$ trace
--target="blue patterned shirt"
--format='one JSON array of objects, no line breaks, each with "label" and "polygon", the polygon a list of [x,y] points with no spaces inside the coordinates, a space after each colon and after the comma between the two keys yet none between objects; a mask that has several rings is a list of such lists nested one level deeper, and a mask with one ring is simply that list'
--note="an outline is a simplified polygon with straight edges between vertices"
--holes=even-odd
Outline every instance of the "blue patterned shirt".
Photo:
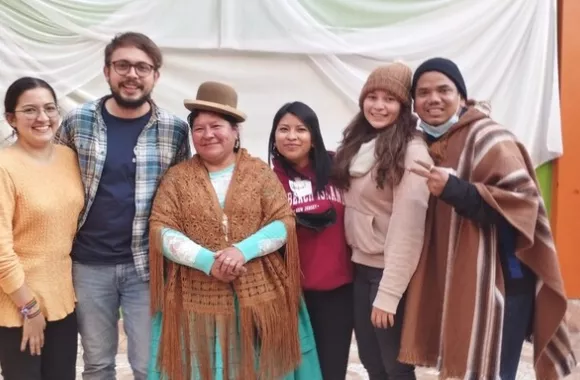
[{"label": "blue patterned shirt", "polygon": [[[191,157],[192,153],[189,143],[189,127],[187,123],[176,116],[160,108],[151,102],[153,108],[152,117],[140,134],[134,149],[136,160],[135,195],[135,216],[133,221],[132,240],[131,247],[136,270],[140,278],[145,281],[149,281],[149,219],[152,202],[160,180],[168,168]],[[101,110],[108,96],[95,101],[86,103],[72,111],[65,117],[55,137],[57,143],[68,146],[77,152],[83,182],[85,189],[86,203],[79,220],[78,228],[82,227],[96,195],[107,152],[107,128],[103,120]]]}]

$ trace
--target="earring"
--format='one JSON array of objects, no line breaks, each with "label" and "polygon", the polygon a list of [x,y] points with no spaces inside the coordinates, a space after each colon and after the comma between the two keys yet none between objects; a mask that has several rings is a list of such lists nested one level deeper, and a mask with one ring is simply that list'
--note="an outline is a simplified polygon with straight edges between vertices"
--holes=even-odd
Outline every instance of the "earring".
[{"label": "earring", "polygon": [[240,148],[240,142],[239,138],[237,138],[234,145],[234,149],[237,150]]}]

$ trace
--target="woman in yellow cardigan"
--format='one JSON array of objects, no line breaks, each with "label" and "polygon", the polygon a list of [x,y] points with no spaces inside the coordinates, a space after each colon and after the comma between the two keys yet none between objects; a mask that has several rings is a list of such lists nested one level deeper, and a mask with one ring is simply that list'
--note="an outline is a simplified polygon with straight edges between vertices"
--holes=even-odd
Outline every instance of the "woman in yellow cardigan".
[{"label": "woman in yellow cardigan", "polygon": [[59,125],[60,116],[55,93],[49,84],[40,79],[26,77],[16,80],[8,89],[4,100],[5,117],[17,136],[17,142],[0,151],[0,366],[5,380],[74,380],[77,349],[77,332],[70,252],[77,225],[77,220],[84,203],[84,193],[75,152],[66,147],[54,145],[52,139]]}]

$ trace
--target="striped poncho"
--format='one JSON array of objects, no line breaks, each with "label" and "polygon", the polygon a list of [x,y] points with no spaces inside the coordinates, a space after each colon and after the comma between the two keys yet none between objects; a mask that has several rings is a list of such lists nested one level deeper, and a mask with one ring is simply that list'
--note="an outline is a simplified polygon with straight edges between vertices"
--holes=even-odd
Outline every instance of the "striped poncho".
[{"label": "striped poncho", "polygon": [[[440,368],[440,378],[482,379],[499,379],[502,331],[505,298],[503,277],[498,252],[496,226],[483,226],[457,215],[451,206],[431,196],[427,220],[424,249],[416,272],[408,288],[406,313],[399,360],[409,363]],[[518,231],[516,256],[533,271],[537,277],[533,324],[534,364],[537,378],[543,380],[557,379],[569,374],[576,364],[565,321],[567,301],[548,217],[539,191],[534,169],[526,150],[508,130],[491,120],[481,108],[471,106],[446,136],[431,145],[431,152],[438,166],[453,169],[458,177],[474,184],[485,201],[500,213]]]}]

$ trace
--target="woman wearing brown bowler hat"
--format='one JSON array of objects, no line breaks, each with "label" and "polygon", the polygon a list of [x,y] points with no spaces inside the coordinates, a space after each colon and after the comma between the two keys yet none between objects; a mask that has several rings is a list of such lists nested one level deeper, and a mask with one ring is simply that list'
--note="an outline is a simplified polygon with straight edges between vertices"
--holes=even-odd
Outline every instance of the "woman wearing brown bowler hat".
[{"label": "woman wearing brown bowler hat", "polygon": [[238,123],[245,121],[245,115],[237,109],[237,95],[234,89],[222,83],[206,82],[199,87],[196,100],[185,100],[185,106],[190,112],[189,119],[196,156],[170,169],[162,180],[153,205],[150,228],[151,250],[150,255],[153,322],[152,356],[149,379],[301,379],[316,380],[321,378],[312,330],[300,291],[300,273],[294,216],[282,186],[267,164],[241,148]]}]

